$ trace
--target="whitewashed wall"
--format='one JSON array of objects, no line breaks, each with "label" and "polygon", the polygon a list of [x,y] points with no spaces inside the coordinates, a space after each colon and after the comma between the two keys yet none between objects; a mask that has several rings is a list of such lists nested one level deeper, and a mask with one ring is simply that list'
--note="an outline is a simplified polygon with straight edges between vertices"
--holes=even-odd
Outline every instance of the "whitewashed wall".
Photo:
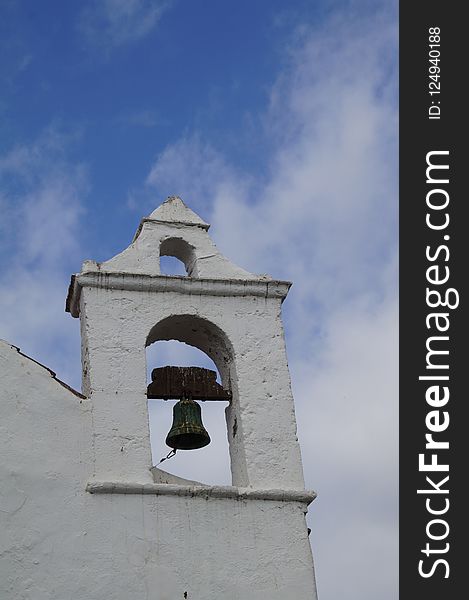
[{"label": "whitewashed wall", "polygon": [[[102,266],[89,260],[72,285],[68,308],[81,319],[85,399],[60,383],[50,372],[6,343],[0,342],[0,599],[5,600],[127,600],[131,599],[160,600],[255,600],[316,599],[312,559],[305,520],[306,509],[315,494],[305,492],[279,305],[290,286],[238,270],[212,248],[209,258],[197,250],[197,236],[206,235],[207,226],[178,200],[165,204],[156,217],[172,219],[178,231],[189,236],[192,245],[186,257],[195,273],[211,263],[211,279],[199,280],[161,276],[145,231],[157,236],[157,251],[169,223],[142,225],[144,254],[135,245]],[[215,360],[225,385],[233,390],[233,402],[226,415],[234,486],[218,487],[198,485],[182,479],[156,477],[152,474],[146,393],[145,344],[172,337],[196,345]],[[233,280],[220,279],[226,270]]]},{"label": "whitewashed wall", "polygon": [[315,598],[313,572],[302,503],[247,499],[162,496],[151,494],[92,494],[84,490],[92,473],[92,431],[90,402],[78,397],[51,377],[50,372],[19,353],[8,344],[0,342],[0,379],[2,387],[0,405],[0,599],[5,600],[126,600],[133,597],[145,600],[172,600],[180,598],[207,600]]}]

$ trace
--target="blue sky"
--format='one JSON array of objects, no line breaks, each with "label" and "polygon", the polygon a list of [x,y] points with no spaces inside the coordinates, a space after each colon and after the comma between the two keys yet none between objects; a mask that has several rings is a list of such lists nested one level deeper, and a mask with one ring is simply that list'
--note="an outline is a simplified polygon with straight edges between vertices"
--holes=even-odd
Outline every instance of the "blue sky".
[{"label": "blue sky", "polygon": [[[2,56],[1,72],[3,81],[1,140],[3,150],[39,137],[48,126],[74,139],[66,145],[70,160],[86,163],[92,187],[90,197],[95,208],[95,235],[102,235],[100,216],[106,214],[106,207],[124,203],[133,189],[140,186],[157,155],[175,139],[198,130],[228,153],[231,162],[258,173],[265,169],[267,145],[262,132],[262,113],[269,100],[270,89],[278,74],[279,65],[285,61],[285,46],[290,44],[290,30],[299,26],[301,13],[312,19],[317,11],[310,2],[287,8],[283,2],[176,2],[159,3],[139,1],[102,1],[76,4],[59,2],[6,2],[3,9]],[[113,215],[112,222],[121,236],[129,233],[122,226],[122,215]],[[126,4],[129,8],[113,20],[113,14]]]},{"label": "blue sky", "polygon": [[[79,270],[83,259],[106,260],[128,245],[139,222],[169,195],[179,195],[212,226],[210,232],[222,252],[245,269],[295,282],[284,307],[289,360],[307,485],[320,493],[311,507],[312,542],[321,600],[392,600],[397,594],[397,5],[390,1],[216,1],[99,0],[76,3],[3,0],[0,13],[0,336],[51,368],[72,385],[80,387],[79,324],[63,311],[70,274]],[[227,472],[214,459],[214,478],[223,479]]]}]

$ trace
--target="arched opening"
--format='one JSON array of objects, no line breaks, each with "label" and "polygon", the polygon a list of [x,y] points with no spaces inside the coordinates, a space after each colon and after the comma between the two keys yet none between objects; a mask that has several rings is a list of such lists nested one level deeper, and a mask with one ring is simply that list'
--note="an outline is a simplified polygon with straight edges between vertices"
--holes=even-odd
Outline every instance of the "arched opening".
[{"label": "arched opening", "polygon": [[193,276],[195,257],[194,247],[181,238],[167,238],[161,242],[160,249],[160,270],[161,274],[172,275],[184,275]]},{"label": "arched opening", "polygon": [[153,327],[149,333],[146,342],[147,347],[157,341],[172,340],[183,342],[200,350],[208,356],[216,366],[221,378],[221,383],[225,389],[231,389],[233,377],[234,364],[233,359],[233,350],[230,342],[224,332],[217,326],[205,319],[194,315],[182,314],[170,316],[162,320]]},{"label": "arched opening", "polygon": [[[161,400],[157,399],[148,399],[148,407],[153,465],[162,470],[178,477],[207,484],[229,485],[232,483],[225,411],[228,405],[227,401],[197,401],[201,407],[203,423],[211,438],[210,445],[196,450],[178,450],[175,456],[160,463],[171,451],[164,441],[171,427],[173,418],[173,408],[178,399]],[[165,319],[152,328],[147,340],[147,381],[151,383],[151,373],[153,369],[169,365],[183,367],[202,367],[216,372],[217,380],[226,389],[230,389],[230,352],[229,345],[222,332],[209,322],[191,315],[179,315]]]},{"label": "arched opening", "polygon": [[184,263],[178,259],[174,257],[170,256],[160,256],[160,273],[163,275],[173,275],[186,276],[187,272]]}]

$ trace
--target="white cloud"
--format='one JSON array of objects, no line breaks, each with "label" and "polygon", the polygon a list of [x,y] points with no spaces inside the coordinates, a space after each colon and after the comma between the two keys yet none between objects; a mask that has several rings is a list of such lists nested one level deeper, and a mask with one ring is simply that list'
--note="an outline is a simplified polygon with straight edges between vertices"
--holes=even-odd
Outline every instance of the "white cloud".
[{"label": "white cloud", "polygon": [[188,137],[184,137],[167,147],[157,158],[146,180],[147,189],[152,190],[152,203],[156,193],[156,197],[164,198],[168,195],[167,190],[171,190],[171,195],[197,199],[199,210],[209,210],[211,200],[219,193],[220,189],[231,176],[231,172],[224,159],[210,144],[201,140],[200,136],[195,135]]},{"label": "white cloud", "polygon": [[152,168],[146,184],[156,187],[159,197],[177,193],[212,223],[214,236],[221,250],[238,264],[254,272],[270,272],[274,277],[293,278],[294,284],[284,310],[306,480],[320,495],[311,508],[312,542],[315,553],[320,596],[324,600],[339,598],[392,600],[397,594],[397,169],[396,26],[392,19],[382,15],[359,18],[350,14],[345,18],[334,18],[319,29],[300,27],[286,57],[283,72],[272,90],[270,104],[261,124],[269,152],[268,177],[263,179],[229,164],[227,157],[198,132],[188,135],[165,149]]},{"label": "white cloud", "polygon": [[87,39],[95,45],[108,50],[129,43],[137,41],[147,35],[155,28],[164,12],[169,7],[170,1],[152,0],[90,0],[81,13],[80,29]]},{"label": "white cloud", "polygon": [[397,571],[398,445],[397,299],[393,293],[372,310],[353,305],[334,312],[327,325],[318,364],[309,356],[295,356],[292,362],[293,388],[297,404],[296,410],[307,485],[318,490],[319,496],[311,508],[309,517],[319,582],[326,598],[397,598]]},{"label": "white cloud", "polygon": [[0,337],[20,347],[23,351],[57,371],[59,377],[67,379],[72,385],[79,386],[77,378],[79,358],[78,326],[73,327],[69,315],[64,313],[64,305],[70,273],[76,270],[81,261],[82,253],[78,240],[80,221],[83,211],[82,199],[87,191],[87,176],[83,166],[72,164],[66,157],[66,149],[71,140],[52,128],[31,144],[16,147],[0,158],[0,180],[4,191],[2,198],[2,220],[0,312]]}]

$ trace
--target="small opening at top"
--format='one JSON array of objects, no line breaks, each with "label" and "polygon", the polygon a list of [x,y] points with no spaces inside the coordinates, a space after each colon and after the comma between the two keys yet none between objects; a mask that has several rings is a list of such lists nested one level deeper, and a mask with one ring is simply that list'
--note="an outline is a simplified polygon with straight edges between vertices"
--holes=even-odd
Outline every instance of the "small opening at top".
[{"label": "small opening at top", "polygon": [[167,238],[162,241],[160,247],[160,273],[168,275],[185,275],[194,276],[195,256],[194,247],[181,238]]},{"label": "small opening at top", "polygon": [[186,276],[187,274],[186,268],[183,262],[177,258],[172,256],[160,256],[160,271],[162,275],[179,275]]}]

